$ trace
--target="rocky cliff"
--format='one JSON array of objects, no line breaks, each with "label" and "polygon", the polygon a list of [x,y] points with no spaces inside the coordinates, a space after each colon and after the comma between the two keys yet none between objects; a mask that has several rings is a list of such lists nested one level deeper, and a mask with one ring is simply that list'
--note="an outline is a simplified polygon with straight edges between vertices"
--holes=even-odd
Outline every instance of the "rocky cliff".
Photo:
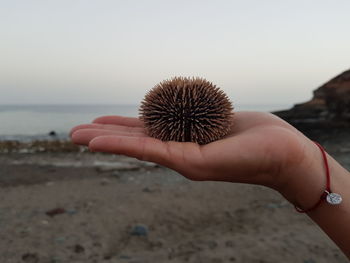
[{"label": "rocky cliff", "polygon": [[311,128],[347,127],[350,127],[350,70],[347,70],[329,81],[317,89],[313,92],[314,96],[311,100],[301,104],[297,104],[289,110],[274,112],[277,115],[290,123],[300,129]]}]

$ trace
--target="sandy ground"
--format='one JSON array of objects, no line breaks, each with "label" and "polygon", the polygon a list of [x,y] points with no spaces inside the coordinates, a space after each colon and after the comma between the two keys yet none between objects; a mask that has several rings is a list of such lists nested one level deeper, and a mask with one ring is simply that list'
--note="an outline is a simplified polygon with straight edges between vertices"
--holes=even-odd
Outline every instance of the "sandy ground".
[{"label": "sandy ground", "polygon": [[[218,182],[192,182],[167,169],[125,157],[84,153],[4,153],[0,155],[0,262],[45,262],[49,263],[70,262],[121,262],[136,263],[159,262],[201,262],[205,263],[244,262],[250,263],[285,262],[315,263],[348,262],[346,258],[326,235],[306,216],[298,213],[277,193],[264,187]],[[350,146],[343,143],[341,148],[328,141],[328,150],[349,169],[350,165]]]}]

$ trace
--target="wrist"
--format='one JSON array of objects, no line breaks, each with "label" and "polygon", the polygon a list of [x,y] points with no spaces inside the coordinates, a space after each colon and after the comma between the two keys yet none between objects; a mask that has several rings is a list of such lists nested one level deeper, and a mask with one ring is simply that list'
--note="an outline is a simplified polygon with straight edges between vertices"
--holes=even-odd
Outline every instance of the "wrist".
[{"label": "wrist", "polygon": [[[284,178],[286,178],[283,185],[280,187],[279,192],[290,202],[303,210],[306,210],[314,206],[325,192],[327,183],[325,166],[322,154],[319,147],[312,141],[306,138],[304,146],[303,157],[300,162],[292,167],[288,167],[284,172]],[[336,160],[332,159],[326,152],[326,155],[331,173],[331,177]]]}]

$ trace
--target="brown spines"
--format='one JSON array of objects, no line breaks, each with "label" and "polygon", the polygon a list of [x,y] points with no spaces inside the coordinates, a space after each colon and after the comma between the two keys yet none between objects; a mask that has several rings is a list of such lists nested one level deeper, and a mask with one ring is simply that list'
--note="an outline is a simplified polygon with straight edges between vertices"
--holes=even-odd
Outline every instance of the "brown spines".
[{"label": "brown spines", "polygon": [[231,124],[231,120],[233,107],[227,96],[221,90],[211,83],[204,79],[200,78],[195,78],[175,77],[175,78],[161,82],[148,92],[141,104],[140,111],[140,117],[143,121],[148,135],[159,139],[165,141],[194,142],[201,144],[206,144],[224,137],[229,131]]}]

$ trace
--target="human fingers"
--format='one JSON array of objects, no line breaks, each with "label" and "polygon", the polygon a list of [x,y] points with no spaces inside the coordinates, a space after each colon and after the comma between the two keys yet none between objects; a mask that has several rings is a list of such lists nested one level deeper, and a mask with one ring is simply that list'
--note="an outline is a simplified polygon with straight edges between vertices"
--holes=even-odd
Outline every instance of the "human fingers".
[{"label": "human fingers", "polygon": [[140,138],[147,136],[143,133],[133,133],[125,131],[106,130],[104,129],[94,129],[88,128],[90,129],[81,129],[76,131],[71,135],[73,143],[81,145],[88,145],[90,141],[96,137],[101,136],[111,135],[118,136],[141,137]]},{"label": "human fingers", "polygon": [[173,155],[169,149],[169,144],[167,143],[151,137],[132,137],[126,136],[106,135],[102,135],[104,136],[99,136],[91,140],[88,146],[91,151],[96,152],[104,152],[109,153],[120,154],[146,161],[154,162],[172,169],[177,169],[176,160]]},{"label": "human fingers", "polygon": [[110,115],[112,116],[103,116],[96,118],[93,122],[93,123],[108,124],[118,125],[134,127],[143,127],[143,123],[139,118],[131,117],[127,117],[115,115]]},{"label": "human fingers", "polygon": [[192,180],[204,180],[207,179],[201,175],[203,174],[198,172],[198,167],[203,165],[203,161],[201,160],[200,147],[198,144],[183,142],[176,142],[170,141],[166,142],[150,137],[139,137],[117,136],[112,136],[99,136],[90,141],[89,146],[91,151],[105,152],[109,153],[120,154],[146,161],[157,163],[176,171],[186,177]]},{"label": "human fingers", "polygon": [[70,130],[70,137],[75,131],[83,129],[100,129],[107,130],[124,132],[128,132],[134,134],[143,134],[145,133],[143,128],[141,127],[135,127],[118,125],[104,124],[93,123],[91,124],[83,124],[76,126]]}]

